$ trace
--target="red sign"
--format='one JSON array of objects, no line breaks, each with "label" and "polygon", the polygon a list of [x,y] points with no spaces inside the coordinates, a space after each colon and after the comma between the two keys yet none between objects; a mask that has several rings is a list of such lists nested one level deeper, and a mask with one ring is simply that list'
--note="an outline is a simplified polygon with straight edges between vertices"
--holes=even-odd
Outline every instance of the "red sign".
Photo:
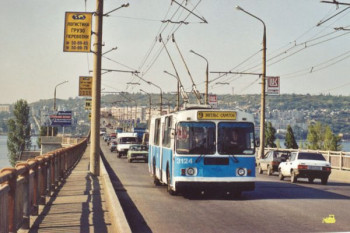
[{"label": "red sign", "polygon": [[208,100],[209,106],[210,104],[213,108],[217,108],[217,95],[208,95]]},{"label": "red sign", "polygon": [[279,95],[280,93],[280,77],[278,76],[274,77],[266,77],[267,85],[267,87],[266,94],[273,95]]}]

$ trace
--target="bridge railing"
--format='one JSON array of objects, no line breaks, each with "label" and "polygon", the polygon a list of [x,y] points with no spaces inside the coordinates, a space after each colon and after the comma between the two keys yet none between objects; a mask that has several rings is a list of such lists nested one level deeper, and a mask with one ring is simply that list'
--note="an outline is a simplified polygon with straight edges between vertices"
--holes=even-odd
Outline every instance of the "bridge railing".
[{"label": "bridge railing", "polygon": [[266,152],[270,150],[287,151],[292,152],[296,151],[305,152],[313,152],[320,153],[324,156],[326,160],[330,162],[331,164],[332,169],[346,170],[350,170],[350,152],[336,151],[326,151],[318,150],[298,149],[291,149],[273,148],[265,148]]},{"label": "bridge railing", "polygon": [[37,216],[39,209],[39,205],[46,205],[46,196],[50,196],[52,192],[56,189],[68,173],[78,162],[87,146],[88,138],[75,145],[65,148],[56,150],[40,156],[27,160],[27,162],[17,163],[15,168],[3,168],[0,172],[0,233],[15,232],[19,229],[29,229],[30,225],[30,215]]}]

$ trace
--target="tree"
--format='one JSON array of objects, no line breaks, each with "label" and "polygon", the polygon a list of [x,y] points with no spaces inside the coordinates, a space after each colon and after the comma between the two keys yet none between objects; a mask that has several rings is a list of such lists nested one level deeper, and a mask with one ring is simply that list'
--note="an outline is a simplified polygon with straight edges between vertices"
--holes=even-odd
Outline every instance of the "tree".
[{"label": "tree", "polygon": [[265,128],[265,145],[263,146],[268,147],[275,148],[277,147],[275,143],[274,142],[276,139],[276,135],[275,137],[276,131],[276,130],[273,126],[272,128],[272,123],[270,122],[268,122],[266,127]]},{"label": "tree", "polygon": [[310,125],[308,129],[307,142],[307,147],[308,149],[319,150],[327,150],[338,151],[342,149],[341,142],[341,138],[333,133],[330,127],[331,126],[321,124],[320,122],[316,122],[316,124],[312,125]]},{"label": "tree", "polygon": [[287,149],[298,149],[298,145],[295,139],[293,131],[291,126],[289,124],[287,127],[287,131],[284,144]]},{"label": "tree", "polygon": [[323,137],[324,135],[323,130],[323,126],[320,122],[316,122],[316,124],[313,124],[309,125],[308,129],[307,140],[307,147],[308,149],[317,150],[322,149],[323,145]]},{"label": "tree", "polygon": [[342,149],[341,142],[341,138],[338,136],[337,136],[334,134],[329,126],[325,126],[325,132],[324,139],[323,150],[325,150],[338,151]]},{"label": "tree", "polygon": [[19,159],[23,151],[31,146],[30,131],[31,131],[30,127],[29,116],[29,107],[26,101],[21,99],[16,102],[14,106],[13,113],[15,117],[8,120],[8,136],[7,145],[9,153],[9,161],[13,167]]}]

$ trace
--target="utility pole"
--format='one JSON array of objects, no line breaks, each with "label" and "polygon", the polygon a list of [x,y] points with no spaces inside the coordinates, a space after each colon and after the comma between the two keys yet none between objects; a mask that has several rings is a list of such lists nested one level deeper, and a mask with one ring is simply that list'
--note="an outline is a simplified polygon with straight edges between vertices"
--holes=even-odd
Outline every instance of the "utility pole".
[{"label": "utility pole", "polygon": [[99,135],[100,121],[101,87],[101,65],[102,43],[102,36],[103,14],[103,0],[96,0],[95,25],[95,31],[94,29],[95,38],[93,46],[94,58],[94,63],[92,85],[92,103],[91,126],[91,131],[90,162],[90,171],[93,175],[98,176],[100,175],[100,140]]},{"label": "utility pole", "polygon": [[263,20],[262,20],[256,16],[246,11],[240,7],[236,5],[236,9],[244,12],[245,13],[258,20],[263,24],[263,47],[262,64],[263,68],[262,69],[262,73],[261,100],[261,104],[260,125],[260,141],[259,158],[262,158],[264,154],[265,134],[265,98],[266,92],[265,94],[266,74],[266,26]]}]

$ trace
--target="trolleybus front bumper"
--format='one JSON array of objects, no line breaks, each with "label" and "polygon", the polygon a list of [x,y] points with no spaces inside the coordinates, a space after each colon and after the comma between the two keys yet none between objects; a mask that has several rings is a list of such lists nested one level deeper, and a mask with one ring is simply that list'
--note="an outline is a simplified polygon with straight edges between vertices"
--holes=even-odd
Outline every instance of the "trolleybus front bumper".
[{"label": "trolleybus front bumper", "polygon": [[176,191],[181,192],[185,192],[197,190],[210,191],[226,191],[230,192],[243,191],[254,191],[255,189],[255,182],[189,182],[177,181],[176,184]]}]

